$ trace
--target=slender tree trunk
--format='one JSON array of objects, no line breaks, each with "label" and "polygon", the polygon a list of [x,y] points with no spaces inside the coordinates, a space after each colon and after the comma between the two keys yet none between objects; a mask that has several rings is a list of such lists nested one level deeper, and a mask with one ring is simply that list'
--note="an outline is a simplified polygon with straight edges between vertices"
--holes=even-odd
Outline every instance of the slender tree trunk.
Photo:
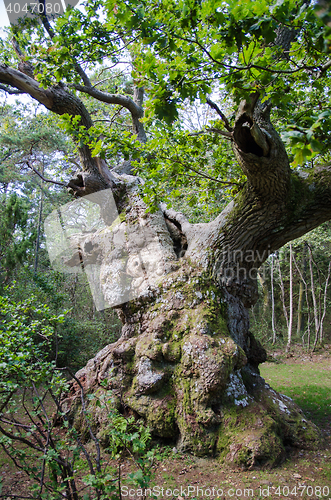
[{"label": "slender tree trunk", "polygon": [[[293,256],[293,262],[299,274],[300,278],[301,279],[300,284],[302,283],[304,287],[303,289],[305,293],[308,311],[308,324],[307,322],[308,330],[308,339],[307,344],[309,348],[310,334],[310,308],[308,298],[308,288],[304,276],[299,267],[297,263],[294,254]],[[304,340],[305,332],[304,330],[302,337],[303,347],[304,345]]]},{"label": "slender tree trunk", "polygon": [[[41,180],[40,200],[39,203],[39,211],[37,229],[37,235],[35,247],[35,252],[34,269],[34,273],[37,273],[38,267],[39,251],[40,245],[40,241],[41,225],[42,221],[43,201],[43,181]],[[44,175],[44,164],[43,162],[42,175]]]},{"label": "slender tree trunk", "polygon": [[291,345],[292,337],[293,314],[293,265],[292,267],[293,262],[292,253],[293,253],[292,248],[292,244],[290,244],[290,252],[289,273],[290,284],[289,295],[289,315],[288,328],[288,332],[287,345],[286,350],[289,351]]},{"label": "slender tree trunk", "polygon": [[309,256],[309,264],[310,274],[311,288],[311,292],[313,303],[314,320],[315,324],[315,333],[314,348],[316,347],[319,337],[319,329],[320,325],[319,318],[317,301],[316,296],[314,278],[313,263],[313,259],[311,247],[308,244]]},{"label": "slender tree trunk", "polygon": [[276,342],[276,336],[275,317],[275,307],[274,288],[274,254],[272,254],[271,257],[271,295],[272,315],[271,317],[272,325],[273,340],[272,343],[275,344]]},{"label": "slender tree trunk", "polygon": [[331,262],[330,260],[328,267],[328,271],[326,279],[324,288],[323,307],[323,312],[320,323],[320,343],[322,344],[324,339],[323,334],[324,332],[323,327],[326,314],[327,304],[327,296],[328,288],[331,272]]},{"label": "slender tree trunk", "polygon": [[[305,288],[305,284],[302,278],[300,279],[299,290],[298,304],[297,327],[297,333],[298,337],[304,330],[304,311],[303,313],[304,306]],[[306,268],[306,248],[307,246],[305,242],[303,247],[302,266],[302,274],[300,271],[300,276],[304,276],[305,278]],[[298,268],[297,264],[294,257],[294,260],[297,270]]]},{"label": "slender tree trunk", "polygon": [[279,260],[279,256],[277,256],[277,261],[278,271],[280,283],[281,299],[283,310],[284,317],[286,321],[286,325],[288,331],[289,328],[289,320],[288,315],[285,298],[285,289],[283,280],[282,276],[280,258]]},{"label": "slender tree trunk", "polygon": [[263,297],[263,316],[264,318],[267,313],[269,308],[270,301],[270,297],[268,288],[267,283],[265,279],[265,265],[263,265],[258,271],[258,279],[262,289]]},{"label": "slender tree trunk", "polygon": [[321,333],[321,329],[322,325],[321,326],[322,310],[322,284],[321,273],[319,267],[314,258],[312,252],[311,255],[312,261],[316,268],[318,277],[318,309],[317,307],[318,315],[318,333],[317,337],[320,337]]},{"label": "slender tree trunk", "polygon": [[299,287],[298,303],[297,322],[297,335],[299,336],[302,330],[303,320],[303,315],[304,295],[304,285],[302,281],[303,280],[300,280]]}]

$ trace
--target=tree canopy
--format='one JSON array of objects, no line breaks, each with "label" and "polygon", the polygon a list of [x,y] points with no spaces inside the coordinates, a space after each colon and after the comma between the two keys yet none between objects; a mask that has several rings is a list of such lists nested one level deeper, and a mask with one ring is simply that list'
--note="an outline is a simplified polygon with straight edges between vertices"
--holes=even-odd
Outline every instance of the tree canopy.
[{"label": "tree canopy", "polygon": [[[149,200],[153,195],[159,200],[172,193],[176,197],[182,193],[181,186],[197,185],[197,192],[191,195],[191,203],[215,200],[220,203],[219,191],[224,187],[236,192],[245,180],[229,148],[236,109],[240,101],[257,92],[272,105],[272,118],[286,145],[293,168],[309,168],[316,162],[328,161],[330,142],[330,98],[328,84],[330,65],[328,27],[316,12],[316,6],[306,1],[266,1],[254,3],[245,0],[223,2],[207,1],[121,2],[115,1],[86,1],[81,8],[71,9],[52,22],[44,16],[14,25],[7,39],[2,40],[1,88],[9,93],[26,93],[62,117],[65,130],[74,135],[77,144],[87,143],[93,157],[106,158],[113,166],[121,160],[140,160],[134,164],[140,175],[150,180],[145,187]],[[183,114],[190,104],[198,103],[212,111],[208,124],[200,130],[197,122],[194,136],[183,121]],[[83,100],[86,111],[64,102],[60,105],[60,92]],[[134,127],[130,131],[130,118]]]}]

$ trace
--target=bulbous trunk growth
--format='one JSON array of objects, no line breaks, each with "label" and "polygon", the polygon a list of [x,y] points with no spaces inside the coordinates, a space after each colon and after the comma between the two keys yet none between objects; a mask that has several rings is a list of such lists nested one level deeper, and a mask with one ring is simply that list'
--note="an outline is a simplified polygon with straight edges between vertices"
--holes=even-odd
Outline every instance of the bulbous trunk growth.
[{"label": "bulbous trunk growth", "polygon": [[[305,233],[331,217],[331,193],[329,167],[314,171],[309,178],[301,178],[291,172],[285,149],[269,118],[270,109],[254,96],[251,101],[242,103],[232,133],[235,152],[248,181],[234,201],[213,221],[207,224],[190,224],[184,215],[162,206],[155,214],[147,213],[132,176],[125,176],[124,214],[117,234],[127,234],[126,239],[144,227],[154,253],[158,249],[157,259],[152,256],[153,278],[149,283],[143,266],[139,275],[132,268],[139,245],[127,243],[125,253],[129,256],[126,270],[140,294],[117,309],[123,322],[122,336],[117,342],[104,348],[76,375],[86,392],[103,393],[106,386],[113,391],[114,403],[121,410],[143,418],[156,437],[174,441],[180,450],[202,455],[215,455],[226,461],[245,466],[277,463],[284,455],[287,446],[319,447],[319,431],[306,418],[291,399],[272,390],[259,374],[258,364],[266,360],[266,353],[250,332],[247,308],[256,301],[256,272],[270,254],[288,241]],[[79,412],[80,388],[74,380],[64,404],[79,428],[83,429],[85,424]],[[114,273],[108,259],[119,252],[105,253],[100,275],[105,296],[110,296]],[[91,417],[101,438],[107,441],[107,415],[90,403]],[[81,248],[102,248],[106,233],[96,233],[91,237],[92,245],[81,244]],[[145,252],[141,260],[148,266],[149,252]],[[90,259],[88,252],[83,258]]]},{"label": "bulbous trunk growth", "polygon": [[[104,380],[113,392],[114,402],[118,408],[142,418],[151,429],[154,436],[175,442],[179,450],[192,452],[197,455],[212,455],[239,465],[250,466],[267,463],[275,464],[284,456],[286,446],[313,447],[318,445],[319,433],[315,426],[309,422],[291,399],[272,390],[259,374],[258,364],[266,360],[266,353],[249,331],[248,315],[240,300],[217,286],[201,268],[187,264],[172,273],[146,296],[127,303],[122,308],[120,314],[124,323],[121,339],[106,347],[81,370],[76,374],[86,392],[105,391]],[[64,405],[75,420],[77,427],[83,430],[84,422],[79,413],[80,389],[74,381]],[[91,404],[91,417],[100,437],[107,443],[107,416]]]}]

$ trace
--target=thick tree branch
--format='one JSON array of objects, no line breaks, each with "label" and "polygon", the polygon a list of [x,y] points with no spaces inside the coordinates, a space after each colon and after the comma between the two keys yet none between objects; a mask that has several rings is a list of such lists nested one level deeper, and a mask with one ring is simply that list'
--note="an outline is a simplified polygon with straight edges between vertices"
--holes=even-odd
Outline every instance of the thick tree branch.
[{"label": "thick tree branch", "polygon": [[242,101],[237,114],[233,134],[233,145],[236,156],[255,193],[261,200],[265,199],[282,200],[286,198],[290,184],[290,166],[285,148],[279,136],[273,127],[270,121],[270,104],[261,102],[259,98],[259,93],[254,93],[249,100]]},{"label": "thick tree branch", "polygon": [[331,219],[331,165],[316,166],[315,168],[307,179],[302,178],[292,172],[290,196],[287,202],[287,216],[274,235],[270,236],[270,244],[279,248],[289,241],[298,238],[327,221]]},{"label": "thick tree branch", "polygon": [[24,91],[11,89],[8,87],[4,85],[0,84],[0,90],[2,90],[11,95],[20,95],[25,93]]},{"label": "thick tree branch", "polygon": [[27,93],[28,94],[42,104],[47,108],[51,110],[53,106],[52,92],[47,89],[43,89],[37,81],[18,70],[9,67],[5,64],[0,64],[0,83],[11,86],[11,87],[15,88],[23,93]]},{"label": "thick tree branch", "polygon": [[162,211],[168,219],[175,222],[180,226],[182,231],[186,234],[190,232],[191,231],[193,226],[191,224],[183,213],[175,211],[176,210],[171,209],[167,209],[167,205],[164,203],[160,203],[160,207]]},{"label": "thick tree branch", "polygon": [[102,102],[119,105],[127,109],[131,113],[134,133],[135,133],[141,142],[146,142],[146,134],[143,125],[140,121],[144,113],[142,106],[143,98],[143,89],[138,87],[134,89],[134,99],[118,94],[112,94],[98,90],[94,87],[88,86],[83,86],[76,84],[72,84],[72,87],[79,91],[87,94]]},{"label": "thick tree branch", "polygon": [[115,104],[120,105],[124,107],[129,110],[131,114],[136,116],[140,119],[143,115],[143,109],[134,102],[131,98],[117,94],[112,94],[100,91],[92,87],[83,86],[78,84],[71,84],[72,87],[79,91],[87,94],[102,102],[110,104]]},{"label": "thick tree branch", "polygon": [[247,307],[255,303],[257,299],[256,273],[258,269],[272,252],[280,248],[286,243],[303,235],[331,218],[331,165],[315,168],[307,179],[300,178],[296,173],[291,173],[286,197],[275,197],[272,190],[269,197],[261,197],[253,186],[248,182],[233,201],[226,208],[218,218],[209,224],[191,225],[191,231],[187,234],[188,246],[186,256],[193,261],[204,262],[211,273],[231,294],[240,297]]},{"label": "thick tree branch", "polygon": [[[71,93],[62,85],[57,85],[44,90],[38,82],[31,77],[18,70],[11,68],[4,64],[0,64],[0,83],[8,85],[30,95],[33,98],[42,104],[51,111],[59,115],[68,114],[73,117],[80,116],[80,121],[79,125],[82,126],[87,130],[92,126],[92,121],[88,111],[82,101]],[[99,158],[93,158],[89,146],[81,143],[81,140],[78,148],[82,166],[84,171],[81,175],[78,184],[72,183],[72,188],[78,188],[75,194],[82,196],[93,192],[111,187],[118,186],[119,183],[117,179],[109,170],[104,160]]]},{"label": "thick tree branch", "polygon": [[53,184],[66,187],[67,185],[68,187],[68,183],[66,183],[58,181],[53,181],[55,180],[45,178],[36,168],[31,165],[29,161],[26,161],[27,166],[35,173],[45,182],[49,183],[53,183]]}]

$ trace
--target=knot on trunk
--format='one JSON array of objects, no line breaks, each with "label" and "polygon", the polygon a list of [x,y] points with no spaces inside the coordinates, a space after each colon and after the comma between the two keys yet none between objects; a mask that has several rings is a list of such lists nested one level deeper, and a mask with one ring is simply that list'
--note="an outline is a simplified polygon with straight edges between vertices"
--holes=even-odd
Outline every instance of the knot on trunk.
[{"label": "knot on trunk", "polygon": [[273,127],[270,120],[270,112],[271,106],[269,102],[262,102],[259,98],[259,93],[254,93],[249,100],[242,101],[237,114],[233,134],[233,147],[237,158],[248,180],[249,185],[253,188],[255,193],[259,198],[269,202],[273,200],[278,202],[286,199],[290,183],[290,171],[288,157],[284,146],[279,136]]},{"label": "knot on trunk", "polygon": [[77,173],[75,177],[70,180],[67,187],[70,194],[76,197],[76,198],[85,196],[109,188],[109,185],[98,175],[94,173],[86,172],[81,172]]}]

